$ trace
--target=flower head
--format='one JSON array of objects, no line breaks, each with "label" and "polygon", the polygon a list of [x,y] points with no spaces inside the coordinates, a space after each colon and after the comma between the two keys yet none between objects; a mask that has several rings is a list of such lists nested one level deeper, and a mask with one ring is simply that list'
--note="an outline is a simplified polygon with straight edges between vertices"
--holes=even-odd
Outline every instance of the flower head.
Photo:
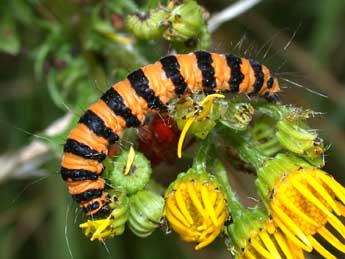
[{"label": "flower head", "polygon": [[225,198],[216,179],[206,173],[196,173],[192,168],[186,173],[180,174],[175,182],[170,185],[165,195],[166,200],[165,215],[173,230],[177,232],[186,242],[196,242],[195,250],[198,250],[210,244],[219,234],[223,228],[224,223],[228,216]]},{"label": "flower head", "polygon": [[[294,244],[309,252],[314,249],[319,253],[326,258],[335,258],[329,251],[320,244],[315,237],[316,233],[340,251],[345,253],[345,244],[338,239],[338,235],[345,239],[345,227],[339,217],[345,217],[345,188],[327,173],[309,165],[302,161],[293,157],[285,155],[278,155],[272,160],[267,162],[264,168],[259,171],[259,178],[257,182],[261,194],[270,211],[273,222]],[[328,229],[331,225],[332,230]]]}]

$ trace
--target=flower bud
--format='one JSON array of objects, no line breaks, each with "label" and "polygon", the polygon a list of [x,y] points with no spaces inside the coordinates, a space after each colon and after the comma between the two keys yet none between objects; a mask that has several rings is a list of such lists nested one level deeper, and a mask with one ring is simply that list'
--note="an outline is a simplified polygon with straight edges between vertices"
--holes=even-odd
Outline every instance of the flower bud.
[{"label": "flower bud", "polygon": [[148,182],[150,178],[152,171],[151,167],[149,162],[144,155],[138,152],[133,154],[133,153],[127,151],[123,151],[115,160],[113,163],[113,169],[105,173],[105,177],[108,181],[109,185],[115,188],[126,191],[127,193],[131,194],[143,189]]},{"label": "flower bud", "polygon": [[197,38],[201,34],[203,27],[207,27],[206,26],[203,16],[203,11],[201,7],[194,1],[189,1],[184,3],[173,8],[167,19],[165,20],[164,25],[168,26],[168,29],[165,30],[163,36],[166,39],[170,41],[185,42],[190,39]]},{"label": "flower bud", "polygon": [[252,121],[255,110],[254,109],[251,105],[250,103],[234,102],[227,102],[226,108],[226,112],[225,113],[221,115],[220,122],[224,125],[235,130],[243,130],[247,129],[248,125]]},{"label": "flower bud", "polygon": [[166,10],[162,8],[156,9],[151,10],[146,13],[137,12],[128,16],[127,21],[127,26],[130,31],[137,37],[143,39],[156,39],[161,37],[163,33],[166,28],[163,23],[168,14]]},{"label": "flower bud", "polygon": [[163,214],[164,203],[164,199],[159,195],[151,191],[147,190],[142,190],[131,196],[130,195],[129,223],[129,227],[134,234],[140,237],[144,237],[148,236],[160,225]]}]

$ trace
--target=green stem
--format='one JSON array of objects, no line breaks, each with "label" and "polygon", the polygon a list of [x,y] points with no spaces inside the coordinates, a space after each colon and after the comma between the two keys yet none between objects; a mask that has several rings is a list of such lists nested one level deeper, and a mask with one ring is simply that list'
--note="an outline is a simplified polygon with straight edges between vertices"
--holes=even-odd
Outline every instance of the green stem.
[{"label": "green stem", "polygon": [[[209,136],[204,140],[202,140],[199,146],[199,148],[193,161],[193,166],[197,172],[205,172],[207,167],[207,162],[211,153],[210,151],[211,149],[213,150],[214,148],[211,142],[212,141],[210,136]],[[211,156],[214,156],[214,154],[212,151],[213,155]]]},{"label": "green stem", "polygon": [[216,159],[214,163],[213,172],[216,177],[223,188],[223,191],[225,191],[228,203],[228,208],[232,215],[233,219],[235,219],[241,216],[244,210],[243,206],[238,199],[237,195],[235,193],[232,189],[228,179],[227,172],[224,167],[220,160]]},{"label": "green stem", "polygon": [[268,157],[264,155],[257,149],[248,143],[248,141],[243,135],[223,126],[224,127],[221,127],[219,131],[225,138],[224,138],[238,153],[238,154],[242,160],[248,163],[254,167],[255,169],[259,169],[264,163],[268,158]]}]

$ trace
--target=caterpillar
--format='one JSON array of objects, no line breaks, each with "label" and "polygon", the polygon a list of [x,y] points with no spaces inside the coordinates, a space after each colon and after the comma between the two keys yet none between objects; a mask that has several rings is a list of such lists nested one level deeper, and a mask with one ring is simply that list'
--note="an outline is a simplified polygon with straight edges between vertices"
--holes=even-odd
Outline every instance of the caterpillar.
[{"label": "caterpillar", "polygon": [[243,94],[250,96],[262,96],[269,100],[277,100],[280,90],[277,78],[273,75],[267,67],[251,59],[237,57],[231,54],[224,55],[202,51],[198,51],[187,54],[169,55],[152,64],[147,65],[129,74],[126,79],[115,84],[106,91],[97,102],[90,105],[87,110],[80,118],[75,128],[71,130],[64,145],[64,152],[61,164],[61,174],[63,179],[67,184],[69,192],[82,208],[86,215],[95,217],[110,211],[108,194],[105,190],[106,185],[105,181],[101,176],[104,169],[102,162],[106,157],[110,145],[118,141],[123,130],[128,127],[139,127],[144,121],[146,114],[152,110],[161,110],[174,98],[198,92],[203,92],[207,95],[216,92],[227,92]]}]

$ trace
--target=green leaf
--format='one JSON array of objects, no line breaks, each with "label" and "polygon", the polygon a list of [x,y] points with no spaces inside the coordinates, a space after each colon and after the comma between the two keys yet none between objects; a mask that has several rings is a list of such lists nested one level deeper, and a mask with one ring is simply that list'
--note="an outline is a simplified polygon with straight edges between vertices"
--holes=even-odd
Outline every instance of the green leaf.
[{"label": "green leaf", "polygon": [[4,52],[8,54],[14,55],[18,54],[18,53],[20,49],[20,42],[19,37],[16,30],[15,23],[14,19],[9,16],[5,16],[1,18],[0,23],[0,51]]}]

